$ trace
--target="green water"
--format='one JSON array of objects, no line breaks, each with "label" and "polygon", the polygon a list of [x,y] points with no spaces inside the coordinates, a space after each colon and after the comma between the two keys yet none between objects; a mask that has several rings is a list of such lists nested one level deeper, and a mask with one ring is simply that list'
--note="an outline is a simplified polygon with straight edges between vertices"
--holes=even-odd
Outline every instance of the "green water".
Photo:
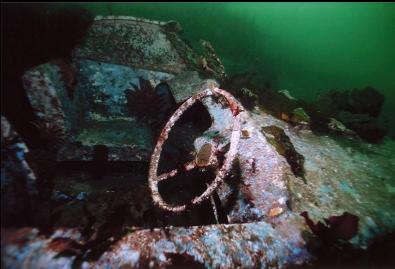
[{"label": "green water", "polygon": [[370,85],[381,91],[385,95],[384,118],[390,121],[391,129],[395,129],[395,120],[391,115],[395,113],[395,3],[389,3],[144,3],[116,4],[99,3],[95,4],[78,4],[96,14],[129,15],[159,20],[178,20],[184,28],[184,36],[193,43],[202,38],[211,41],[224,63],[229,74],[247,71],[256,71],[263,82],[269,81],[275,88],[286,89],[296,97],[312,101],[320,92],[332,89],[344,90],[354,88],[360,88]]}]

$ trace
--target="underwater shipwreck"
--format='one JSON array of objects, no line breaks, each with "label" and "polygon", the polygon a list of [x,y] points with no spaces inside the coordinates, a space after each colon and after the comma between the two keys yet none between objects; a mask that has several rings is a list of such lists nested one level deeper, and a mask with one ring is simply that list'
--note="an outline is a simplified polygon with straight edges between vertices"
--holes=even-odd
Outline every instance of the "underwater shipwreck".
[{"label": "underwater shipwreck", "polygon": [[258,93],[248,74],[232,76],[227,73],[220,58],[209,41],[201,40],[199,49],[193,48],[181,37],[182,27],[177,21],[157,21],[127,16],[96,16],[87,29],[82,42],[73,48],[70,59],[53,59],[31,67],[20,78],[31,112],[26,128],[31,136],[21,135],[5,115],[1,116],[1,206],[2,210],[1,245],[2,268],[297,268],[329,261],[329,268],[347,268],[368,260],[379,268],[390,268],[389,255],[394,246],[395,216],[395,143],[377,121],[385,98],[372,87],[344,92],[330,91],[312,104],[296,99],[287,91],[262,85]]}]

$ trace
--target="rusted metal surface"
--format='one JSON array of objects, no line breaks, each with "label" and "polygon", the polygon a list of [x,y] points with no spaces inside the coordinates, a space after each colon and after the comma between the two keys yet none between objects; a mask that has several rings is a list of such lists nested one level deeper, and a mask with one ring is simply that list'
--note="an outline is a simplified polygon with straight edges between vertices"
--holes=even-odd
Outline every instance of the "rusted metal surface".
[{"label": "rusted metal surface", "polygon": [[[197,71],[203,71],[198,63],[199,56],[178,36],[181,27],[176,21],[162,22],[123,16],[98,16],[89,30],[84,42],[73,51],[73,59],[70,63],[59,59],[35,67],[27,71],[23,77],[23,83],[29,100],[40,125],[45,126],[50,125],[52,130],[65,135],[67,147],[60,147],[57,157],[58,161],[72,161],[91,160],[90,152],[92,147],[98,144],[107,146],[111,152],[110,160],[127,161],[143,160],[148,161],[150,152],[152,151],[150,126],[138,121],[128,113],[128,106],[125,91],[133,85],[139,86],[139,77],[148,80],[154,86],[163,81],[168,81],[172,92],[177,102],[182,102],[199,90],[219,85],[213,80],[200,79]],[[210,57],[218,58],[213,50],[212,46],[208,46]]]},{"label": "rusted metal surface", "polygon": [[191,64],[188,58],[184,57],[174,45],[174,42],[179,43],[183,43],[177,35],[168,30],[167,23],[147,20],[124,16],[102,16],[96,18],[94,22],[88,31],[87,36],[84,43],[75,50],[74,57],[94,60],[111,63],[124,65],[136,68],[158,71],[175,74],[177,74],[188,69]]},{"label": "rusted metal surface", "polygon": [[[148,125],[138,122],[128,114],[126,98],[124,92],[132,83],[138,84],[139,76],[154,81],[173,78],[173,76],[157,72],[141,71],[122,66],[85,60],[79,60],[74,63],[77,67],[77,82],[71,99],[60,75],[60,69],[56,64],[50,63],[40,65],[26,72],[23,77],[24,86],[30,103],[37,119],[31,126],[48,126],[48,132],[43,132],[45,128],[36,128],[39,133],[48,133],[49,140],[60,140],[67,143],[63,146],[58,147],[57,161],[87,161],[92,160],[93,147],[98,144],[104,145],[109,148],[109,161],[148,161],[151,150],[151,134]],[[53,141],[47,141],[53,147]],[[126,128],[133,131],[126,132]]]},{"label": "rusted metal surface", "polygon": [[50,123],[54,127],[66,132],[65,114],[58,96],[62,91],[66,96],[66,88],[62,82],[59,74],[59,68],[54,64],[44,64],[46,65],[41,65],[26,72],[22,79],[24,88],[26,91],[27,96],[37,118],[44,124]]},{"label": "rusted metal surface", "polygon": [[[168,254],[186,254],[207,268],[282,268],[291,264],[300,264],[309,260],[311,256],[304,247],[304,243],[297,231],[299,223],[286,229],[282,228],[279,223],[277,229],[264,222],[257,223],[222,225],[212,225],[200,227],[169,227],[165,229],[141,230],[131,232],[114,244],[95,261],[82,261],[81,268],[166,268],[172,261],[168,258]],[[2,230],[2,237],[1,242],[3,249],[3,257],[6,268],[34,268],[71,268],[76,256],[57,255],[61,252],[72,248],[72,242],[82,243],[80,234],[76,230],[68,229],[57,230],[49,237],[39,236],[37,229],[26,228],[21,230]]]},{"label": "rusted metal surface", "polygon": [[23,268],[30,269],[37,268],[71,268],[72,264],[72,259],[63,257],[57,258],[55,256],[64,248],[56,243],[56,238],[63,238],[73,240],[79,240],[81,236],[77,229],[67,229],[57,230],[53,235],[48,238],[39,235],[39,230],[32,228],[27,227],[20,229],[1,229],[2,261],[2,266],[12,269]]},{"label": "rusted metal surface", "polygon": [[240,140],[238,152],[238,156],[241,178],[240,182],[237,187],[239,191],[236,204],[228,215],[229,221],[234,222],[254,221],[263,220],[270,220],[274,208],[282,208],[276,212],[285,212],[287,207],[287,202],[290,198],[287,187],[288,182],[296,179],[292,173],[288,164],[284,158],[276,152],[275,148],[269,144],[258,128],[258,126],[251,117],[249,112],[241,112],[241,118],[242,124],[241,128],[249,131],[250,137],[245,139]]},{"label": "rusted metal surface", "polygon": [[222,82],[226,80],[227,79],[227,75],[225,71],[225,67],[220,59],[217,55],[211,43],[205,40],[200,40],[200,45],[202,46],[203,50],[203,56],[201,56],[200,61],[200,66],[206,74],[217,79]]},{"label": "rusted metal surface", "polygon": [[[209,268],[283,268],[289,265],[307,262],[312,258],[306,249],[301,233],[306,227],[298,214],[303,210],[307,210],[315,221],[347,210],[360,217],[360,230],[357,236],[351,241],[358,246],[365,246],[371,238],[393,229],[392,183],[393,159],[391,143],[386,142],[380,150],[369,148],[368,144],[364,149],[374,153],[368,156],[351,148],[343,148],[329,137],[318,137],[308,132],[296,132],[286,123],[278,120],[260,111],[251,112],[240,111],[241,130],[248,130],[249,136],[239,140],[238,155],[242,180],[235,187],[225,182],[219,190],[221,200],[226,201],[227,197],[226,186],[231,193],[238,189],[236,202],[228,216],[230,222],[257,222],[226,225],[211,225],[200,227],[171,227],[149,230],[137,230],[129,233],[116,242],[95,261],[82,261],[82,268],[148,268],[166,268],[172,261],[167,254],[174,253],[191,256],[198,262]],[[49,237],[39,236],[37,230],[28,228],[21,230],[3,230],[2,239],[3,257],[5,268],[39,268],[43,266],[47,268],[71,268],[76,256],[57,256],[61,250],[67,248],[67,241],[60,238],[69,238],[71,230],[62,230]],[[305,163],[307,184],[294,177],[286,161],[266,140],[259,130],[265,125],[276,125],[283,128],[296,148],[307,158]],[[223,128],[228,122],[217,108],[218,116],[225,121],[214,123],[217,128]],[[291,210],[284,206],[284,200],[291,200]],[[387,180],[382,184],[377,184],[377,175]],[[358,162],[346,163],[352,157],[357,158]],[[378,167],[376,158],[380,159],[383,165]],[[209,141],[201,139],[200,146]],[[348,175],[346,183],[343,175]],[[80,237],[72,235],[78,241]],[[285,190],[289,187],[290,193]]]},{"label": "rusted metal surface", "polygon": [[322,135],[318,136],[308,130],[299,130],[286,122],[280,120],[260,110],[256,110],[251,115],[257,126],[261,127],[274,125],[283,129],[297,151],[304,156],[305,160],[304,166],[306,183],[299,179],[292,176],[288,182],[289,196],[289,204],[294,212],[302,212],[307,211],[314,222],[320,221],[331,216],[337,216],[347,212],[359,217],[359,232],[350,242],[356,247],[367,248],[374,239],[391,232],[395,229],[395,197],[394,193],[395,187],[394,175],[395,171],[395,157],[393,153],[395,148],[395,142],[391,139],[384,140],[382,144],[376,145],[340,139]]},{"label": "rusted metal surface", "polygon": [[215,80],[209,79],[204,80],[199,77],[199,73],[196,71],[186,71],[176,76],[172,79],[168,81],[172,93],[175,99],[178,103],[182,102],[200,91],[210,88],[219,87],[219,84]]},{"label": "rusted metal surface", "polygon": [[215,140],[224,140],[222,147],[226,145],[226,141],[230,140],[231,127],[235,116],[239,117],[240,123],[239,136],[243,130],[249,134],[240,140],[237,149],[237,162],[232,169],[239,170],[239,175],[233,170],[230,179],[224,181],[217,191],[223,208],[227,208],[227,218],[230,223],[248,222],[265,220],[270,222],[274,217],[287,211],[287,203],[290,199],[287,187],[289,180],[297,180],[291,171],[288,163],[264,137],[255,121],[251,118],[250,113],[241,106],[236,103],[232,105],[228,108],[211,100],[205,100],[204,103],[213,119],[212,126],[200,137],[195,140],[195,149],[199,149],[206,143],[215,143]]},{"label": "rusted metal surface", "polygon": [[[211,127],[195,140],[194,146],[197,153],[205,144],[218,145],[212,149],[219,152],[226,147],[227,142],[231,140],[232,128],[235,117],[239,117],[240,123],[238,136],[240,136],[242,130],[249,135],[244,135],[236,149],[238,161],[235,168],[240,170],[240,175],[232,175],[239,181],[234,183],[234,180],[226,181],[217,189],[223,208],[227,208],[227,218],[230,223],[248,222],[264,220],[270,221],[275,217],[286,211],[287,203],[290,199],[287,188],[288,180],[296,180],[286,160],[267,142],[249,113],[236,101],[228,103],[222,100],[213,100],[213,98],[205,98],[202,101],[211,115],[212,123]],[[230,209],[228,204],[233,204]],[[171,171],[175,175],[177,171]],[[231,174],[235,174],[233,170]]]},{"label": "rusted metal surface", "polygon": [[[177,109],[171,117],[163,129],[151,157],[149,173],[149,185],[151,189],[153,201],[160,207],[166,210],[174,212],[179,212],[183,211],[187,208],[187,204],[175,206],[172,206],[166,203],[162,198],[158,190],[158,182],[164,180],[168,177],[174,176],[176,172],[169,173],[165,175],[157,175],[160,156],[162,151],[163,145],[167,139],[171,129],[184,112],[196,102],[201,100],[206,97],[211,96],[224,97],[232,111],[238,110],[242,110],[242,109],[236,100],[232,95],[221,89],[215,88],[207,89],[192,96]],[[232,133],[230,139],[230,146],[229,150],[226,154],[222,167],[217,170],[215,179],[206,190],[205,192],[198,197],[195,197],[191,202],[192,205],[198,205],[203,201],[209,199],[211,195],[222,182],[224,177],[227,175],[233,163],[237,150],[238,143],[240,136],[239,117],[238,113],[233,112],[234,117],[232,125]]]},{"label": "rusted metal surface", "polygon": [[[93,195],[88,194],[89,210],[99,212],[94,216],[101,221],[90,226],[88,219],[75,218],[74,212],[83,208],[82,204],[70,211],[70,204],[63,205],[61,211],[68,215],[58,222],[61,228],[73,218],[76,226],[85,223],[87,229],[96,230],[87,240],[80,229],[57,229],[50,235],[42,235],[36,228],[1,229],[2,265],[6,268],[74,268],[80,265],[84,268],[165,268],[174,263],[171,254],[183,255],[208,268],[281,268],[310,261],[311,257],[300,234],[307,228],[298,213],[306,210],[315,221],[348,211],[360,217],[360,231],[352,241],[353,245],[366,247],[371,239],[394,229],[394,166],[393,144],[387,142],[377,150],[363,144],[363,152],[351,147],[345,147],[328,137],[318,137],[304,130],[298,131],[285,122],[276,119],[261,111],[247,112],[232,96],[218,89],[219,85],[215,80],[202,80],[196,72],[222,81],[226,76],[223,66],[210,43],[203,41],[204,55],[199,56],[178,37],[180,26],[173,22],[161,22],[122,16],[96,17],[84,43],[74,51],[70,82],[78,81],[71,94],[70,85],[60,75],[68,66],[51,63],[41,65],[26,72],[23,82],[36,117],[45,125],[50,122],[53,130],[63,130],[71,134],[71,143],[59,150],[58,161],[92,160],[92,145],[101,144],[108,146],[108,161],[149,160],[150,148],[148,144],[131,142],[131,136],[149,139],[150,133],[131,133],[143,127],[134,125],[134,120],[126,114],[124,90],[131,83],[137,83],[140,76],[155,85],[163,80],[167,81],[177,102],[182,102],[189,98],[169,121],[161,135],[151,163],[150,182],[164,180],[181,172],[176,169],[159,176],[155,175],[161,148],[175,122],[194,100],[200,98],[212,117],[212,126],[193,142],[197,152],[206,145],[210,145],[210,154],[202,152],[194,161],[185,164],[183,170],[188,172],[197,166],[217,165],[214,152],[224,150],[228,141],[240,140],[231,144],[224,163],[212,185],[199,197],[194,200],[196,204],[205,199],[211,199],[217,222],[219,213],[225,212],[229,224],[148,229],[131,227],[152,221],[148,212],[159,209],[152,204],[147,187],[131,186],[136,191],[123,193],[109,189],[113,196],[93,201]],[[35,178],[24,159],[27,149],[23,142],[16,139],[15,133],[2,117],[2,184],[10,178],[7,168],[11,167],[32,186],[27,192],[35,193]],[[261,127],[270,125],[282,127],[297,150],[305,156],[306,184],[299,180],[292,172],[285,158],[279,154],[260,131]],[[86,254],[93,251],[92,242],[103,243],[94,239],[109,213],[118,204],[128,206],[126,212],[133,212],[126,223],[109,220],[121,227],[105,237],[111,244],[94,259],[87,259]],[[122,131],[120,137],[102,138],[108,128]],[[224,104],[212,97],[216,91],[226,96]],[[212,194],[216,190],[221,203],[218,212]],[[161,204],[160,195],[154,185],[153,195],[157,204]],[[169,225],[154,214],[156,226]],[[186,209],[182,206],[166,208],[174,211]],[[211,97],[203,99],[204,94],[211,92]],[[8,151],[7,159],[3,158],[3,151]],[[225,176],[232,167],[230,175],[225,181]],[[125,133],[132,135],[123,139]],[[231,168],[233,158],[237,160]]]},{"label": "rusted metal surface", "polygon": [[[353,243],[364,246],[369,239],[394,228],[390,218],[393,214],[393,207],[391,203],[391,178],[393,167],[392,144],[387,142],[384,146],[389,149],[371,150],[374,154],[367,156],[350,148],[344,149],[329,137],[318,137],[310,133],[296,133],[287,123],[277,120],[262,112],[249,113],[247,123],[242,120],[246,118],[245,111],[241,113],[242,130],[248,130],[250,136],[240,140],[239,145],[240,168],[243,182],[239,184],[239,198],[229,218],[234,221],[252,221],[258,217],[265,220],[251,223],[224,225],[212,225],[201,227],[171,227],[149,230],[138,230],[129,233],[115,243],[95,261],[84,261],[81,268],[122,268],[126,267],[137,268],[166,268],[171,261],[167,253],[187,254],[208,268],[283,268],[289,265],[307,262],[312,258],[305,248],[305,243],[301,237],[301,232],[307,228],[301,218],[297,216],[302,210],[307,210],[315,221],[346,210],[360,216],[360,230]],[[2,238],[3,258],[6,268],[38,268],[43,265],[47,268],[71,268],[76,256],[54,258],[63,247],[59,238],[67,238],[71,231],[56,232],[57,236],[46,237],[37,235],[37,230],[25,229],[23,230],[3,230]],[[295,146],[306,158],[306,171],[307,185],[293,176],[284,158],[266,141],[264,136],[258,135],[260,127],[274,124],[283,128]],[[276,195],[283,193],[282,180],[286,182],[292,192],[288,196],[277,196],[291,199],[292,211],[281,204],[274,204]],[[250,204],[238,202],[244,197],[256,202],[259,207],[244,207],[244,213],[259,213],[260,207],[265,214],[242,215],[243,207]],[[379,174],[375,173],[377,156],[381,156],[383,164]],[[376,174],[386,179],[385,184],[377,184]],[[355,156],[360,161],[347,164],[346,160]],[[349,185],[344,185],[343,175],[349,175]],[[369,191],[374,191],[375,196],[366,195]],[[257,157],[262,157],[262,161],[256,161]],[[267,173],[267,178],[259,179]],[[365,193],[364,200],[360,198]]]}]

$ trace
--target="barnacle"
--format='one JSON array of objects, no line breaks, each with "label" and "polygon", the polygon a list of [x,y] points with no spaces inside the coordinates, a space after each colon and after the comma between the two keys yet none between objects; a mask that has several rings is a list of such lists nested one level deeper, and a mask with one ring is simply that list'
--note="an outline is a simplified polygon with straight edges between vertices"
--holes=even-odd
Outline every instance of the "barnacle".
[{"label": "barnacle", "polygon": [[47,146],[58,146],[64,144],[66,141],[67,136],[65,131],[63,127],[53,124],[47,121],[39,121],[35,120],[37,121],[31,121],[30,124],[36,128],[38,132],[39,140]]}]

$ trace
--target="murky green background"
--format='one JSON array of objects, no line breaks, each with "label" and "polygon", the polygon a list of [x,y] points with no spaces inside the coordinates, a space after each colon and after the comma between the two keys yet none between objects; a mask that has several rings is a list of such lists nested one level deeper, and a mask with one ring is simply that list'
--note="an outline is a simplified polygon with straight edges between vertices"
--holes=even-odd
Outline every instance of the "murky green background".
[{"label": "murky green background", "polygon": [[359,88],[372,85],[385,95],[384,119],[390,120],[391,130],[395,129],[395,117],[390,116],[395,113],[395,3],[389,3],[145,3],[115,4],[99,3],[97,4],[78,4],[97,14],[129,15],[160,20],[178,20],[184,28],[184,36],[193,43],[201,38],[211,41],[224,63],[229,73],[238,73],[246,71],[256,71],[264,82],[270,82],[274,87],[290,91],[294,96],[312,101],[320,92],[331,89],[344,89]]}]

